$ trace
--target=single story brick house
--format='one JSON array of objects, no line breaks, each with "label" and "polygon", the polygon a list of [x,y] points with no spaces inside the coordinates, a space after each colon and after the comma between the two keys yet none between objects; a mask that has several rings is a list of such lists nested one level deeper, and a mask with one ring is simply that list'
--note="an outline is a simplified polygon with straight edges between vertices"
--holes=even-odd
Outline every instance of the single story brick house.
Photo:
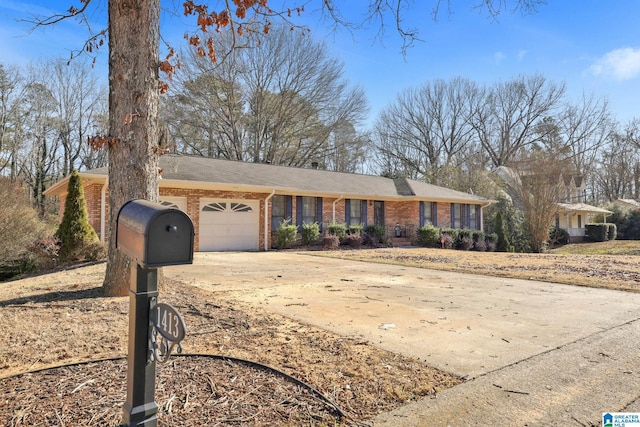
[{"label": "single story brick house", "polygon": [[[333,222],[368,225],[377,224],[384,226],[389,237],[396,237],[396,230],[400,230],[403,245],[415,239],[417,228],[427,223],[441,227],[464,228],[481,230],[483,225],[483,208],[493,202],[485,198],[409,179],[394,179],[377,176],[327,171],[314,168],[300,168],[177,155],[165,155],[160,158],[161,176],[159,187],[160,203],[179,208],[188,214],[195,225],[195,251],[269,250],[274,242],[273,233],[282,220],[289,219],[296,225],[316,222],[323,227]],[[90,223],[104,242],[108,235],[108,174],[107,167],[80,172],[87,204]],[[68,182],[67,176],[46,191],[46,195],[59,197],[61,215],[64,205]]]}]

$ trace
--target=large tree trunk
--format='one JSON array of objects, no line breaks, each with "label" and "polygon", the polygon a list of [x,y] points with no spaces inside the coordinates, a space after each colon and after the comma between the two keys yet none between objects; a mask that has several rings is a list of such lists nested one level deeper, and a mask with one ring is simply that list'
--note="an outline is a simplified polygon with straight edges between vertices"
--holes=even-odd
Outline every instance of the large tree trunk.
[{"label": "large tree trunk", "polygon": [[105,295],[116,296],[126,295],[129,288],[129,260],[117,251],[115,237],[117,215],[123,204],[132,199],[141,198],[158,201],[158,157],[157,150],[159,137],[158,124],[159,88],[158,84],[159,0],[108,0],[109,22],[109,136],[116,139],[109,149],[109,243],[107,269],[103,287]]}]

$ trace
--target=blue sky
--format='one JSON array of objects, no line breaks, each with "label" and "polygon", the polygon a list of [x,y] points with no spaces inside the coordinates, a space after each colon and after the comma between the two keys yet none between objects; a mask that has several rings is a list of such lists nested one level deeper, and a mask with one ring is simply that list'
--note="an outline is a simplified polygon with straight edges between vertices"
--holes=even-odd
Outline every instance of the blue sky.
[{"label": "blue sky", "polygon": [[[510,79],[520,74],[540,73],[554,82],[566,82],[569,99],[577,101],[583,93],[607,98],[615,117],[623,122],[640,116],[640,0],[550,0],[534,14],[502,13],[497,22],[485,13],[470,7],[480,1],[452,2],[457,4],[451,17],[444,12],[434,22],[429,11],[435,0],[417,0],[405,20],[407,27],[417,27],[424,42],[418,42],[402,56],[401,41],[389,20],[384,39],[373,40],[379,27],[374,22],[369,29],[330,31],[327,23],[319,22],[319,14],[313,9],[320,4],[320,0],[313,0],[299,22],[310,25],[312,37],[326,42],[331,52],[345,63],[345,75],[351,82],[364,87],[371,106],[369,122],[403,90],[439,78],[447,80],[459,75],[486,84]],[[14,20],[34,14],[44,16],[52,10],[64,11],[72,4],[72,0],[22,1],[0,0],[0,61],[5,64],[23,65],[36,58],[68,57],[69,50],[79,48],[85,34],[83,29],[72,22],[31,32],[28,24]],[[361,22],[369,0],[338,1],[345,18],[354,22]],[[91,0],[95,9],[90,18],[96,30],[104,27],[106,0]],[[164,28],[164,34],[175,43],[181,43],[184,30],[180,25]],[[98,67],[106,67],[106,50],[98,59]],[[172,0],[162,5],[180,5],[182,1]],[[270,0],[269,4],[274,8],[283,0]]]}]

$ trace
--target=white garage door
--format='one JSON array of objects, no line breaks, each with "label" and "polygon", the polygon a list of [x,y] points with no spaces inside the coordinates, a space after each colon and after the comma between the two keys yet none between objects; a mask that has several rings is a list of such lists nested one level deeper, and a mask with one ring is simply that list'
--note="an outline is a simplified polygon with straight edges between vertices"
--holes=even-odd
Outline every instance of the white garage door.
[{"label": "white garage door", "polygon": [[209,200],[201,203],[200,220],[200,230],[199,251],[205,251],[258,250],[259,240],[259,201],[241,200]]},{"label": "white garage door", "polygon": [[160,204],[172,208],[176,208],[181,210],[186,213],[187,209],[187,201],[186,197],[172,197],[160,197]]}]

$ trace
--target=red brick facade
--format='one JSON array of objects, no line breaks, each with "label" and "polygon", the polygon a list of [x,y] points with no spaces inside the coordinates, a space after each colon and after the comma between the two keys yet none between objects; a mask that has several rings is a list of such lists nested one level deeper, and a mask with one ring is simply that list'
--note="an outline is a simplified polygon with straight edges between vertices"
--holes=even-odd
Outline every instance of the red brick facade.
[{"label": "red brick facade", "polygon": [[[267,217],[265,222],[265,200],[271,197],[270,193],[222,191],[216,190],[171,188],[160,187],[160,200],[164,197],[180,197],[186,199],[186,212],[193,221],[195,234],[195,251],[199,250],[199,230],[201,203],[202,199],[227,199],[259,201],[259,250],[265,250],[265,226],[266,225],[267,236],[271,236],[266,246],[270,248],[273,240],[271,226],[271,203],[267,207]],[[420,224],[420,201],[414,200],[407,201],[384,201],[384,218],[387,235],[393,236],[396,225],[400,225],[403,237],[414,239],[416,235],[416,231]],[[109,235],[108,224],[109,215],[108,208],[108,191],[103,195],[103,185],[91,183],[84,187],[85,196],[90,223],[100,236],[102,230],[106,241]],[[346,222],[345,210],[346,206],[346,198],[322,198],[322,223],[326,225],[334,221],[340,223]],[[451,227],[451,203],[437,202],[437,227]],[[374,224],[374,200],[367,200],[367,224]],[[296,198],[293,194],[292,215],[295,224],[296,212]],[[61,218],[64,210],[64,197],[60,197],[60,212]],[[101,212],[103,196],[105,200],[105,213]],[[100,226],[101,218],[104,218],[104,230]]]}]

